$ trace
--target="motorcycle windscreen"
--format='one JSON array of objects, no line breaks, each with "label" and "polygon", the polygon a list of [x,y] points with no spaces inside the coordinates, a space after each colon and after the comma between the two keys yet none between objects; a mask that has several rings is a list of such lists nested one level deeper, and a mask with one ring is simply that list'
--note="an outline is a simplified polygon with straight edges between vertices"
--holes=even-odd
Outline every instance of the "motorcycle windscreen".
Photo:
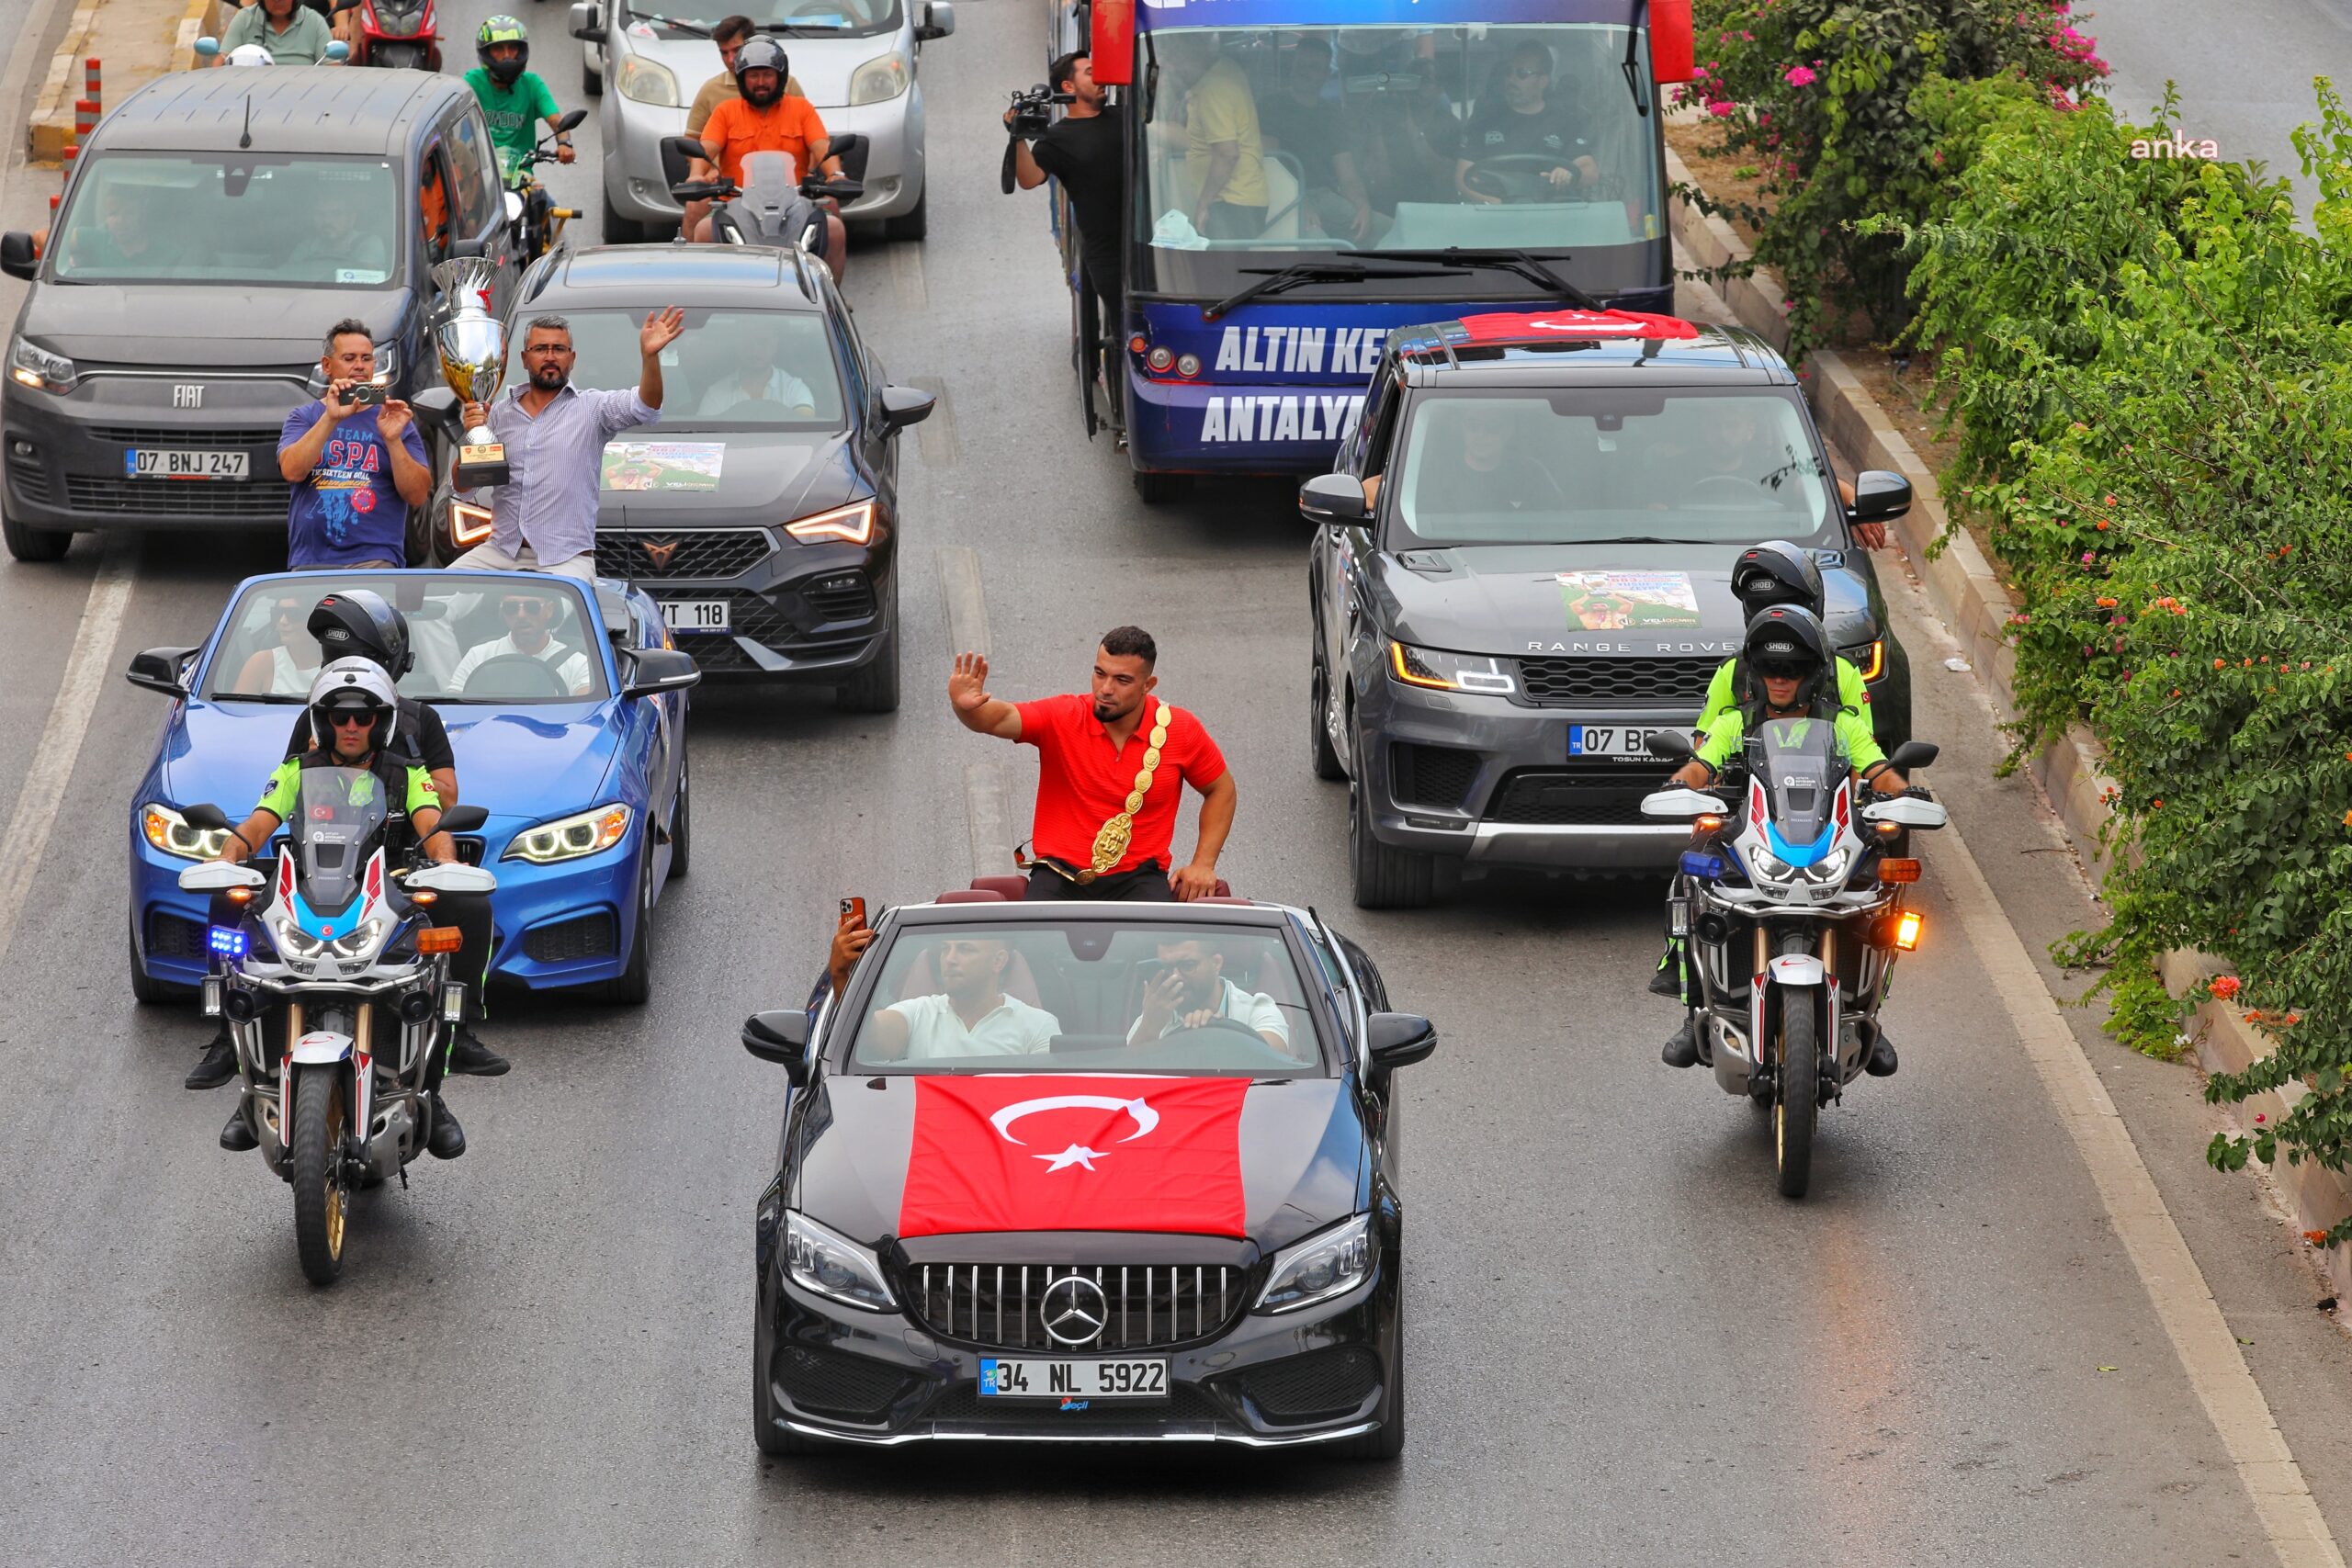
[{"label": "motorcycle windscreen", "polygon": [[1764,783],[1771,807],[1773,826],[1783,844],[1801,852],[1817,844],[1824,849],[1838,785],[1849,767],[1832,722],[1816,718],[1766,719],[1752,742],[1751,765]]},{"label": "motorcycle windscreen", "polygon": [[356,897],[367,861],[380,841],[390,812],[383,784],[371,771],[345,768],[309,768],[300,772],[299,798],[289,835],[297,860],[302,900],[316,913],[329,916],[341,913]]}]

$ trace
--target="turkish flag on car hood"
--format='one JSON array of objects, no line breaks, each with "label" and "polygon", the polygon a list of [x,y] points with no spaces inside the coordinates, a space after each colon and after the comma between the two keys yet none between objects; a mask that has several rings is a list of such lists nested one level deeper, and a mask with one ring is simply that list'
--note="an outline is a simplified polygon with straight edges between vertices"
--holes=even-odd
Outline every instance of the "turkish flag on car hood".
[{"label": "turkish flag on car hood", "polygon": [[996,1231],[1137,1231],[1245,1236],[1245,1199],[1239,1162],[1238,1122],[1250,1080],[1244,1078],[1098,1077],[1046,1074],[921,1078],[899,1227],[900,1236]]}]

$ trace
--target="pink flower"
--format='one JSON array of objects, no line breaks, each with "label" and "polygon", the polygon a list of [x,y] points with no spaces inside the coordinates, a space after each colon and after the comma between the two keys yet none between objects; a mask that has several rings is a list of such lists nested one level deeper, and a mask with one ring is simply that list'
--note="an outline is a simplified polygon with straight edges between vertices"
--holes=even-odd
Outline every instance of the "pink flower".
[{"label": "pink flower", "polygon": [[1816,79],[1815,73],[1804,65],[1792,67],[1786,73],[1784,78],[1790,85],[1802,87],[1812,85]]},{"label": "pink flower", "polygon": [[1727,101],[1716,101],[1706,105],[1708,113],[1718,118],[1728,118],[1734,111],[1735,105]]}]

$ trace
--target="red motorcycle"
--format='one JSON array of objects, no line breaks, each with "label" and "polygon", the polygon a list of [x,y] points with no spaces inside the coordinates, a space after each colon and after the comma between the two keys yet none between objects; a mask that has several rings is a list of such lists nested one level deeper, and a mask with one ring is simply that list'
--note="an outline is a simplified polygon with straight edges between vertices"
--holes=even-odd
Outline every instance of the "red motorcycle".
[{"label": "red motorcycle", "polygon": [[442,63],[434,0],[360,0],[357,13],[359,23],[352,64],[393,69],[416,68],[438,73]]}]

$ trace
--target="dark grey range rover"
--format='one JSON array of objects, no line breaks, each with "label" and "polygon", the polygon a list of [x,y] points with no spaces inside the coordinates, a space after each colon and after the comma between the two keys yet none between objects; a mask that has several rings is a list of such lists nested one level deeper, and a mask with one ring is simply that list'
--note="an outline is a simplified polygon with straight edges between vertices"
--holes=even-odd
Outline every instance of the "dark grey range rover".
[{"label": "dark grey range rover", "polygon": [[1349,783],[1351,869],[1358,905],[1418,906],[1434,894],[1439,871],[1519,867],[1591,875],[1669,870],[1688,837],[1687,824],[1645,821],[1637,805],[1666,770],[1645,748],[1650,732],[1692,726],[1715,670],[1736,651],[1744,626],[1728,576],[1741,549],[1781,538],[1812,551],[1824,570],[1831,638],[1866,677],[1876,733],[1890,749],[1910,733],[1909,667],[1853,526],[1906,512],[1911,487],[1896,473],[1864,471],[1846,506],[1793,373],[1754,334],[1647,317],[1633,321],[1561,311],[1480,317],[1404,329],[1391,339],[1334,473],[1306,481],[1299,504],[1318,527],[1309,552],[1314,634],[1309,745],[1317,775]]},{"label": "dark grey range rover", "polygon": [[[461,79],[416,72],[283,66],[170,73],[147,84],[110,112],[85,148],[47,247],[38,257],[29,233],[0,235],[0,270],[33,283],[9,337],[0,395],[0,526],[17,559],[56,560],[78,531],[155,527],[284,527],[289,493],[274,459],[284,416],[316,394],[324,329],[345,316],[367,321],[378,346],[378,378],[402,397],[441,380],[426,335],[431,264],[461,253],[506,258],[511,246],[488,127]],[[496,309],[511,290],[512,266],[501,266]],[[421,213],[447,215],[428,232]]]}]

